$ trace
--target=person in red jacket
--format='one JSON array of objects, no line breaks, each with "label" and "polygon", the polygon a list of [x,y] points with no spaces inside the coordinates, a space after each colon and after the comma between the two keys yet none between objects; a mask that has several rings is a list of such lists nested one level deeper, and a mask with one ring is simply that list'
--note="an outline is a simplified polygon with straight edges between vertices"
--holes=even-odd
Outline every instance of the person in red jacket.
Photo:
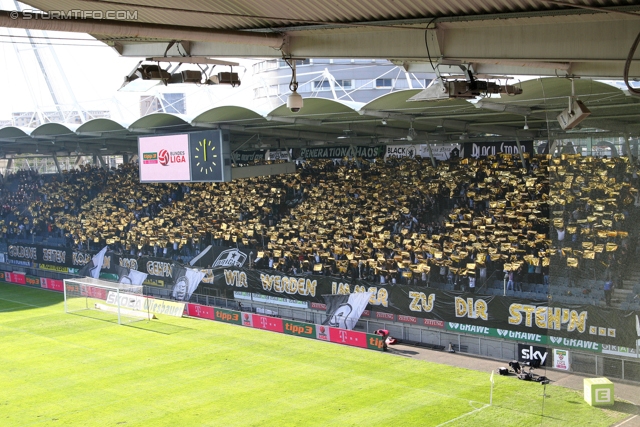
[{"label": "person in red jacket", "polygon": [[379,329],[375,331],[375,334],[379,335],[382,337],[383,343],[383,351],[388,351],[387,340],[387,339],[389,336],[389,331],[385,329]]}]

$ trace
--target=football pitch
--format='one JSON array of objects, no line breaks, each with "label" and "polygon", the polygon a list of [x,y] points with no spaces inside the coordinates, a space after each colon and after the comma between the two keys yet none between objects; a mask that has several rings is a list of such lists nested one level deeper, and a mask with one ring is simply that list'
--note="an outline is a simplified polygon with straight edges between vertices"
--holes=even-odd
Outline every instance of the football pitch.
[{"label": "football pitch", "polygon": [[493,405],[489,405],[490,386],[489,373],[451,367],[384,353],[205,320],[160,316],[158,320],[137,322],[127,326],[82,314],[64,314],[62,294],[0,283],[0,426],[390,426],[609,426],[629,415],[623,412],[590,407],[583,401],[581,393],[553,385],[547,386],[544,403],[541,384],[519,381],[512,377],[494,376]]}]

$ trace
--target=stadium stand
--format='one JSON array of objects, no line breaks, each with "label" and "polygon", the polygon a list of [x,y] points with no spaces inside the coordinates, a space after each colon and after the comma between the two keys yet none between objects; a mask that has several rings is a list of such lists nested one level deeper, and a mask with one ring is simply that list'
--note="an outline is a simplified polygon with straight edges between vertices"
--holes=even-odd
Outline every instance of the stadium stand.
[{"label": "stadium stand", "polygon": [[[94,250],[106,244],[114,251],[138,256],[151,255],[187,261],[208,245],[248,247],[256,250],[255,267],[295,274],[314,273],[381,283],[414,283],[446,290],[467,290],[469,276],[477,278],[475,292],[492,295],[506,294],[536,300],[552,299],[559,302],[605,304],[603,281],[612,279],[619,290],[635,271],[630,258],[636,254],[637,176],[627,158],[602,158],[565,155],[554,159],[546,155],[527,156],[522,164],[518,156],[504,155],[475,159],[452,159],[433,166],[430,159],[413,158],[366,160],[317,160],[300,162],[295,174],[239,180],[228,183],[162,184],[140,185],[136,164],[125,164],[109,170],[88,166],[59,175],[43,177],[28,171],[4,179],[0,194],[3,237],[16,240],[34,233],[46,242]],[[632,279],[621,305],[638,307],[638,299]]]}]

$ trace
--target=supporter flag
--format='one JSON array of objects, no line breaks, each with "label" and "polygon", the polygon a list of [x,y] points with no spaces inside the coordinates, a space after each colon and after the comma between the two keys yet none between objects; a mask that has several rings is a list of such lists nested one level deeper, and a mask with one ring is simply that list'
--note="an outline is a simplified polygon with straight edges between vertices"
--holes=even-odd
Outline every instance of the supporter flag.
[{"label": "supporter flag", "polygon": [[344,295],[340,294],[332,295],[323,295],[326,305],[327,318],[323,324],[339,328],[352,330],[356,324],[367,305],[372,294],[371,292],[358,292]]},{"label": "supporter flag", "polygon": [[106,245],[102,250],[92,257],[92,260],[86,264],[80,269],[78,273],[80,276],[84,276],[91,277],[96,279],[99,278],[101,268],[102,268],[104,257],[107,251],[108,247]]},{"label": "supporter flag", "polygon": [[142,285],[144,281],[147,277],[147,273],[140,272],[126,267],[123,267],[119,265],[115,265],[115,269],[118,276],[118,282],[125,284]]},{"label": "supporter flag", "polygon": [[172,292],[173,298],[183,301],[188,301],[191,297],[192,294],[196,289],[201,281],[205,276],[206,273],[197,269],[188,268],[178,264],[173,264],[172,273],[174,280],[174,286]]}]

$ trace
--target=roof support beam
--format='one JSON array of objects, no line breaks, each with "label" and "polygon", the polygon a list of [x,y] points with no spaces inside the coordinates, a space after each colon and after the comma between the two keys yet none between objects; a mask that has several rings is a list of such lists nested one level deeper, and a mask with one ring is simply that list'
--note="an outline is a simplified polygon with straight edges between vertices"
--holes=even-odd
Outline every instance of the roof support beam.
[{"label": "roof support beam", "polygon": [[[413,28],[362,28],[289,31],[285,36],[266,33],[216,31],[201,29],[180,29],[169,37],[164,28],[145,27],[144,35],[149,38],[164,38],[190,41],[191,55],[209,57],[281,58],[283,53],[300,58],[355,58],[390,59],[397,63],[402,63],[407,71],[433,71],[430,61],[435,64],[441,58],[473,64],[475,73],[487,74],[544,75],[551,76],[568,74],[585,77],[620,78],[629,49],[637,33],[638,19],[611,14],[595,19],[572,16],[563,16],[539,18],[526,17],[498,20],[437,23],[438,28],[426,30],[426,46],[424,24]],[[166,41],[149,42],[121,42],[119,48],[123,56],[147,57],[164,55]],[[108,43],[110,32],[118,34],[125,31],[117,28],[125,23],[113,23],[99,32],[94,30],[89,31]],[[630,72],[631,77],[640,77],[640,61],[632,61]],[[7,20],[0,17],[0,27]],[[7,26],[16,26],[12,20]]]},{"label": "roof support beam", "polygon": [[[56,31],[105,35],[109,37],[116,37],[121,38],[130,37],[172,40],[197,41],[202,42],[232,44],[244,44],[278,49],[283,45],[285,38],[282,34],[266,33],[257,33],[242,31],[232,31],[190,27],[184,27],[128,21],[118,21],[91,19],[33,19],[35,18],[25,19],[25,14],[20,12],[15,16],[16,12],[0,11],[0,27]],[[161,54],[157,56],[165,56]]]}]

